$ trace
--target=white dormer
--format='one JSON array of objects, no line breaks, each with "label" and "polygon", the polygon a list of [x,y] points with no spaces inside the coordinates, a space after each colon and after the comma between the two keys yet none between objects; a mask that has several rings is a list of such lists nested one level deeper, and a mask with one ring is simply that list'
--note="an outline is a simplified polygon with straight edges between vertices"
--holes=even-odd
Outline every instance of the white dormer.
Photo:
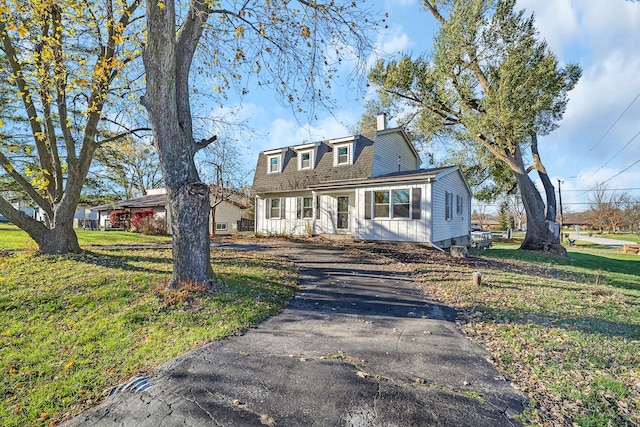
[{"label": "white dormer", "polygon": [[349,136],[348,137],[330,140],[327,143],[333,146],[333,152],[334,166],[352,165],[354,161],[354,157],[355,141],[359,136]]},{"label": "white dormer", "polygon": [[321,142],[316,142],[314,143],[305,144],[292,147],[297,153],[298,161],[298,170],[311,170],[315,168],[315,164],[317,155],[317,149]]},{"label": "white dormer", "polygon": [[270,174],[283,172],[282,171],[284,159],[284,155],[288,149],[286,148],[279,149],[266,151],[265,150],[264,154],[267,158],[267,173]]}]

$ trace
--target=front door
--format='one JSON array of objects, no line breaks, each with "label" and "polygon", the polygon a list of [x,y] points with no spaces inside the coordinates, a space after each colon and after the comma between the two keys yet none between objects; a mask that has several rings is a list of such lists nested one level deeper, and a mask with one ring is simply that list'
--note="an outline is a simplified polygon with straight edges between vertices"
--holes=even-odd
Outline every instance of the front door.
[{"label": "front door", "polygon": [[337,196],[337,230],[349,230],[349,196]]}]

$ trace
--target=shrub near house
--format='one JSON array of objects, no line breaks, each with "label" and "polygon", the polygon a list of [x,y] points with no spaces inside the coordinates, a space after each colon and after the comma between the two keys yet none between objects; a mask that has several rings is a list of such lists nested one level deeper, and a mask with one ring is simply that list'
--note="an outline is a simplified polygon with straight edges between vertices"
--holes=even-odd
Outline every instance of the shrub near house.
[{"label": "shrub near house", "polygon": [[131,222],[131,212],[124,210],[113,210],[109,215],[109,220],[112,228],[126,229],[130,228]]},{"label": "shrub near house", "polygon": [[131,216],[131,222],[133,226],[137,229],[140,229],[141,221],[143,219],[149,217],[153,217],[155,213],[153,210],[149,209],[143,209],[145,210],[141,210],[134,212]]}]

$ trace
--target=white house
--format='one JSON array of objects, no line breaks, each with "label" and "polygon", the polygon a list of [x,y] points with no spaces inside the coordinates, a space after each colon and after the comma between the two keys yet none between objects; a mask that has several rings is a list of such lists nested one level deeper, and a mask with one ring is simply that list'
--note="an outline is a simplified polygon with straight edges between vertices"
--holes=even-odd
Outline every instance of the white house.
[{"label": "white house", "polygon": [[350,234],[357,240],[403,241],[425,243],[444,248],[454,245],[468,245],[470,241],[471,191],[459,168],[454,166],[431,169],[420,169],[420,159],[405,131],[400,128],[387,129],[384,116],[378,116],[378,131],[366,134],[275,149],[259,153],[252,191],[256,194],[255,233],[300,235],[319,234]]},{"label": "white house", "polygon": [[[247,196],[232,190],[224,189],[220,190],[218,186],[211,186],[211,211],[209,229],[210,234],[232,234],[238,232],[237,222],[246,216],[245,215],[249,207]],[[102,205],[91,208],[96,217],[99,228],[107,230],[110,226],[110,213],[114,210],[122,209],[134,212],[141,210],[153,210],[155,215],[164,219],[167,227],[170,223],[170,212],[167,207],[167,197],[165,188],[148,190],[146,195],[119,202],[114,205]],[[171,235],[171,231],[168,226],[167,232]],[[212,219],[215,213],[215,225]],[[220,196],[222,190],[223,196]]]}]

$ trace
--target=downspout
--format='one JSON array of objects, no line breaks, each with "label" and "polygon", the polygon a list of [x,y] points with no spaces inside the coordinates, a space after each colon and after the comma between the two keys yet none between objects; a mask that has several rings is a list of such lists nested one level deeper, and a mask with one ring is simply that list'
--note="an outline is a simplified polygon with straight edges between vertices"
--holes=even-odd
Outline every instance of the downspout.
[{"label": "downspout", "polygon": [[440,251],[441,252],[446,253],[446,251],[442,248],[441,248],[433,243],[434,242],[429,241],[428,244],[432,247]]}]

